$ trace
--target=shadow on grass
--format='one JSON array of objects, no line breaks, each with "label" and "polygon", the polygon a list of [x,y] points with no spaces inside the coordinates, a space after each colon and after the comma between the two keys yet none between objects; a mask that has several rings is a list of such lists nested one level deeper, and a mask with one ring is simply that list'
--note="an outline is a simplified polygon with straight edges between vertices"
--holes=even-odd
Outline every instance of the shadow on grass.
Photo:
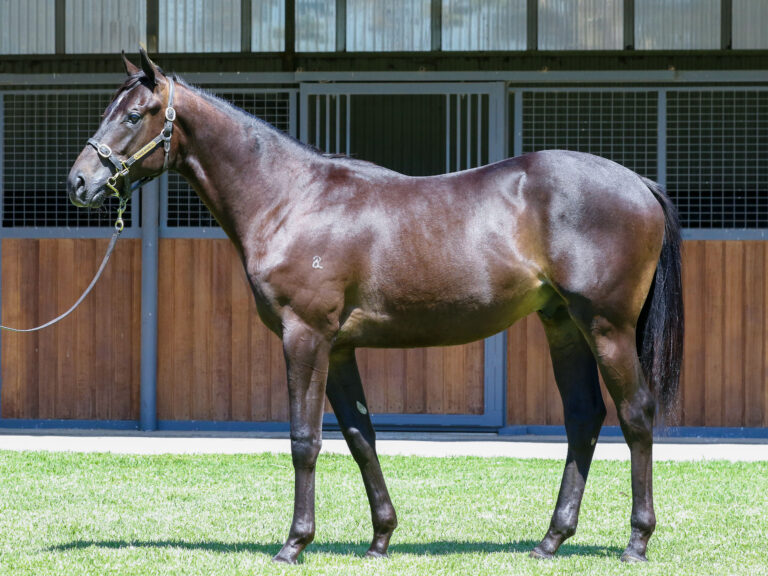
[{"label": "shadow on grass", "polygon": [[[266,544],[246,542],[232,543],[209,541],[200,542],[177,540],[78,540],[49,547],[48,551],[70,551],[94,547],[112,549],[139,548],[175,548],[225,553],[248,552],[273,556],[280,550],[281,544]],[[435,556],[478,553],[492,554],[497,553],[528,553],[539,541],[523,540],[517,542],[503,543],[480,541],[437,541],[426,543],[394,543],[389,548],[390,553],[426,556]],[[362,556],[368,548],[369,542],[322,542],[312,543],[307,549],[307,553]],[[570,556],[618,556],[623,549],[613,546],[601,546],[582,544],[564,544],[558,553],[559,557]]]}]

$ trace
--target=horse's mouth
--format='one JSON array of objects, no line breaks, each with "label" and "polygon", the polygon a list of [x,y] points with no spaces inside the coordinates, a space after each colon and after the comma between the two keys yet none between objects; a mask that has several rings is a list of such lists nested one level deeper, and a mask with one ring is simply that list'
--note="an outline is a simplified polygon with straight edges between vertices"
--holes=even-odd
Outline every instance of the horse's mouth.
[{"label": "horse's mouth", "polygon": [[106,199],[107,193],[105,186],[93,192],[91,192],[83,186],[82,186],[71,192],[69,198],[71,203],[78,208],[89,208],[93,209],[101,207]]}]

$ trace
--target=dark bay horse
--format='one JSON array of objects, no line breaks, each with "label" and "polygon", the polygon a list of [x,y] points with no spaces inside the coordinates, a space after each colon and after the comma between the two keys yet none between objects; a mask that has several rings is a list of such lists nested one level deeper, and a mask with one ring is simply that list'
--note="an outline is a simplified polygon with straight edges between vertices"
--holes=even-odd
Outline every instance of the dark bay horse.
[{"label": "dark bay horse", "polygon": [[536,311],[544,324],[557,383],[563,401],[568,450],[560,491],[549,529],[532,555],[549,558],[574,531],[594,449],[606,411],[597,379],[599,371],[618,410],[621,427],[631,453],[632,495],[631,534],[622,560],[641,561],[656,523],[652,499],[652,428],[656,411],[674,411],[681,358],[683,328],[680,263],[680,232],[675,209],[658,185],[611,161],[581,153],[554,151],[536,153],[453,174],[415,179],[357,159],[327,157],[240,110],[161,71],[142,50],[140,68],[124,59],[128,77],[106,110],[99,129],[74,164],[68,179],[69,198],[79,206],[98,207],[112,186],[128,194],[127,180],[158,175],[167,166],[188,179],[234,244],[242,260],[263,322],[282,339],[288,374],[291,449],[295,475],[295,507],[289,535],[275,560],[293,563],[315,535],[315,464],[320,450],[324,395],[328,396],[361,473],[370,504],[374,534],[368,556],[384,556],[397,521],[376,454],[375,437],[354,356],[356,347],[410,347],[455,345],[487,337]]}]

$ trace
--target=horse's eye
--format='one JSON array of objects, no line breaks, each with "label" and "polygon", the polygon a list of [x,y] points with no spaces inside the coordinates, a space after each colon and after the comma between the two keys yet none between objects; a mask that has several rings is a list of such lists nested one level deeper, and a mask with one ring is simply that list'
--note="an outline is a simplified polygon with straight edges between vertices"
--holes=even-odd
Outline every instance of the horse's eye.
[{"label": "horse's eye", "polygon": [[141,115],[135,112],[130,112],[127,117],[127,121],[132,124],[136,124],[137,123],[141,120]]}]

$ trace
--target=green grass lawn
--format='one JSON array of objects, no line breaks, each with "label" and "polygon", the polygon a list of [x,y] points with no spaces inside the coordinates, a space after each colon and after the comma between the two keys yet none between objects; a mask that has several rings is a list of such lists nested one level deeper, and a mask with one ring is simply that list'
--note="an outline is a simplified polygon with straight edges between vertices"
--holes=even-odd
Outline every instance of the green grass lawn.
[{"label": "green grass lawn", "polygon": [[363,560],[371,532],[368,508],[359,474],[351,457],[321,454],[318,465],[317,538],[294,567],[272,564],[269,559],[280,547],[291,520],[293,476],[289,455],[209,456],[130,456],[0,452],[0,574],[17,576],[55,574],[87,575],[126,574],[145,575],[322,574],[451,574],[768,574],[768,463],[656,463],[655,490],[658,526],[648,550],[649,565],[622,565],[618,559],[629,536],[630,490],[629,465],[621,462],[596,462],[590,477],[578,531],[553,561],[537,561],[527,555],[547,528],[561,474],[562,462],[507,459],[386,457],[381,460],[401,523],[392,540],[390,560]]}]

